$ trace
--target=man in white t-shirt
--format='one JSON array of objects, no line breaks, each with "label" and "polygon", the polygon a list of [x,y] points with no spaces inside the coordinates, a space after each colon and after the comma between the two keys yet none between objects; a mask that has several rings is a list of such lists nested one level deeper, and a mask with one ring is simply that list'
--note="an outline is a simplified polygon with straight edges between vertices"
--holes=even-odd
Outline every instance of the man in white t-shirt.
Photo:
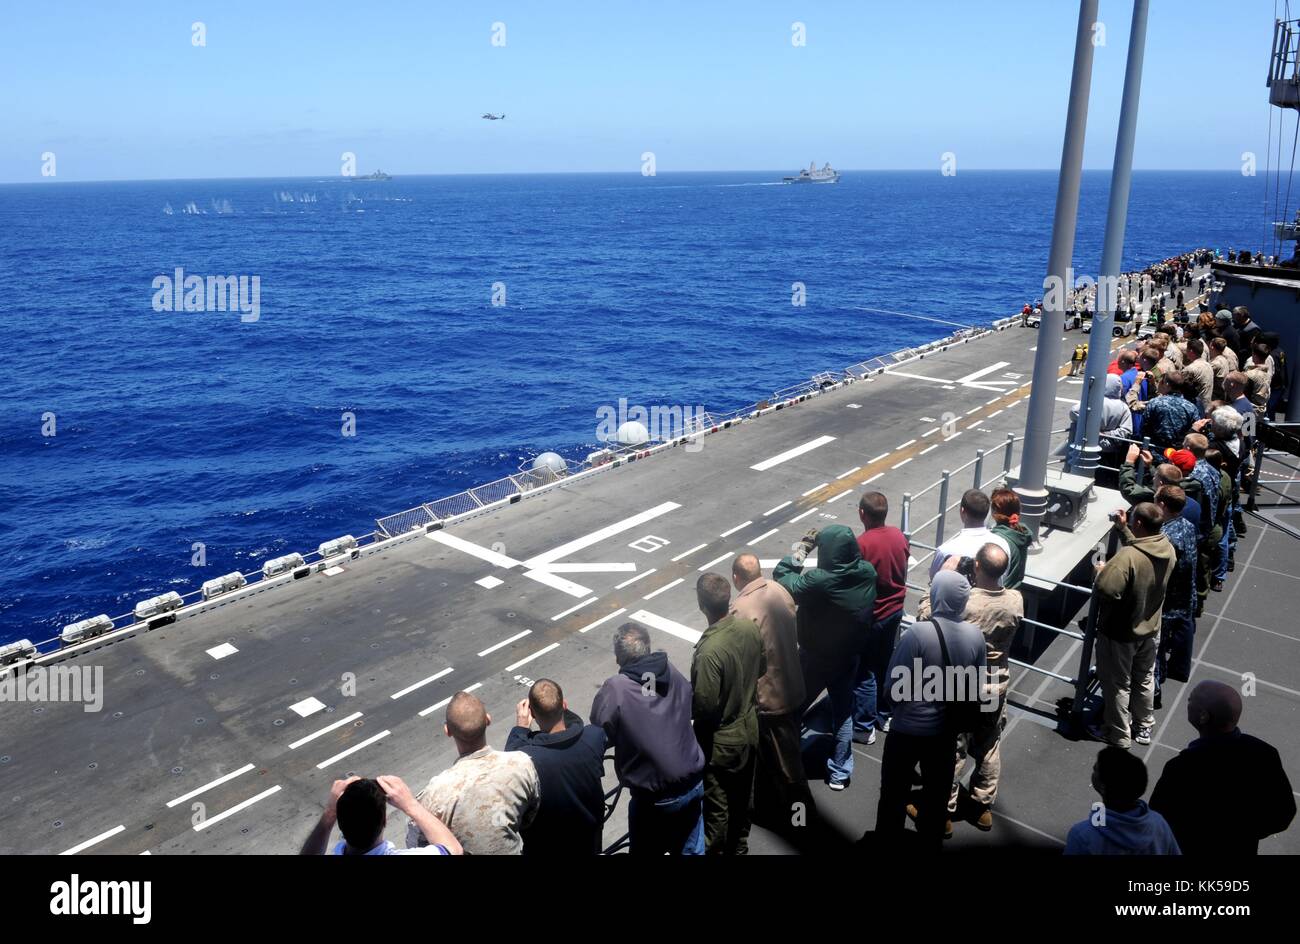
[{"label": "man in white t-shirt", "polygon": [[[338,825],[343,838],[332,850],[333,855],[460,855],[463,850],[456,838],[442,822],[417,801],[405,783],[397,776],[382,776],[376,779],[354,777],[334,781],[328,802],[318,822],[302,847],[301,855],[324,855],[334,824]],[[420,848],[402,849],[383,838],[387,820],[387,808],[390,804],[415,822],[429,844]]]},{"label": "man in white t-shirt", "polygon": [[931,581],[949,556],[974,558],[986,542],[996,544],[1010,557],[1010,549],[1005,539],[993,533],[986,525],[990,509],[990,498],[979,489],[970,489],[963,494],[959,512],[963,525],[960,532],[939,546],[932,559],[930,567]]}]

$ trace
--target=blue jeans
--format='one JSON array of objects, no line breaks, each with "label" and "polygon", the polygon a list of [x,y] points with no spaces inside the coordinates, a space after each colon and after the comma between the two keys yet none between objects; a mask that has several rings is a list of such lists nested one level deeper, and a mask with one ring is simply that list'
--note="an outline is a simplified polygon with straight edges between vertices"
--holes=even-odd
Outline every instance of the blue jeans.
[{"label": "blue jeans", "polygon": [[629,791],[628,825],[629,833],[629,855],[705,855],[703,812],[703,780],[683,793],[673,795],[651,793],[633,789]]},{"label": "blue jeans", "polygon": [[804,650],[800,653],[806,689],[805,712],[824,689],[827,693],[827,702],[830,712],[829,734],[834,738],[834,748],[827,762],[827,780],[833,783],[842,783],[853,775],[854,763],[852,738],[858,658],[853,657],[835,670],[808,660]]},{"label": "blue jeans", "polygon": [[896,613],[873,624],[868,635],[868,639],[860,658],[855,681],[853,730],[867,733],[876,728],[883,729],[893,711],[888,692],[888,669],[896,643],[903,613],[901,609]]},{"label": "blue jeans", "polygon": [[1230,548],[1235,548],[1235,531],[1230,514],[1227,526],[1224,529],[1224,533],[1219,545],[1220,551],[1219,560],[1213,576],[1219,581],[1224,581],[1227,577]]}]

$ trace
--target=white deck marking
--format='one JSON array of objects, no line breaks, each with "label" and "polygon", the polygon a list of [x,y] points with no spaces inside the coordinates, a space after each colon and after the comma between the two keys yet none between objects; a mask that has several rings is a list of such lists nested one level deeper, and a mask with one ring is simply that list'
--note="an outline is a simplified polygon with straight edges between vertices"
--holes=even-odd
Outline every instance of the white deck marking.
[{"label": "white deck marking", "polygon": [[215,647],[206,650],[206,653],[215,660],[219,660],[234,654],[240,650],[228,643],[224,643]]},{"label": "white deck marking", "polygon": [[998,402],[1002,397],[995,397],[985,402],[985,406]]},{"label": "white deck marking", "polygon": [[583,586],[556,575],[547,570],[526,570],[522,576],[575,597],[582,597],[592,592],[589,588]]},{"label": "white deck marking", "polygon": [[868,461],[868,465],[874,464],[883,460],[890,457],[890,453],[888,452],[879,455]]},{"label": "white deck marking", "polygon": [[884,474],[884,472],[878,472],[864,482],[863,484],[870,484],[881,478]]},{"label": "white deck marking", "polygon": [[794,523],[812,514],[819,509],[814,507],[804,512],[794,518],[790,519],[787,523]]},{"label": "white deck marking", "polygon": [[754,545],[775,533],[780,529],[778,528],[774,528],[754,538],[746,543],[751,546]]},{"label": "white deck marking", "polygon": [[1065,403],[1077,406],[1079,402],[1078,398],[1055,397],[1056,401]]},{"label": "white deck marking", "polygon": [[539,569],[549,573],[596,573],[619,572],[634,572],[637,566],[634,562],[601,562],[597,563],[554,563]]},{"label": "white deck marking", "polygon": [[325,575],[332,577],[344,573],[345,571],[343,567],[335,565],[325,569],[321,572]]},{"label": "white deck marking", "polygon": [[891,470],[895,470],[912,461],[913,456],[903,460],[895,465],[891,467]]},{"label": "white deck marking", "polygon": [[389,735],[391,731],[387,729],[377,734],[372,736],[316,765],[317,769],[323,769],[352,754],[357,752]]},{"label": "white deck marking", "polygon": [[220,777],[166,803],[167,808],[172,808],[204,792],[229,781],[255,768],[254,764],[249,763],[243,767]]},{"label": "white deck marking", "polygon": [[928,437],[941,429],[942,428],[937,426],[928,430],[922,434],[922,438]]},{"label": "white deck marking", "polygon": [[520,565],[520,561],[453,535],[444,530],[438,530],[427,535],[428,539],[497,566],[509,569]]},{"label": "white deck marking", "polygon": [[687,626],[642,609],[630,615],[629,619],[643,624],[653,629],[659,630],[694,644],[698,642],[703,633]]},{"label": "white deck marking", "polygon": [[1004,412],[1003,408],[991,413],[988,419],[991,419],[996,417]]},{"label": "white deck marking", "polygon": [[977,420],[966,427],[966,429],[973,429],[979,427],[984,421],[982,418],[981,420]]},{"label": "white deck marking", "polygon": [[502,579],[492,575],[488,575],[474,582],[485,589],[492,589],[505,583]]},{"label": "white deck marking", "polygon": [[791,505],[793,501],[786,501],[764,512],[762,516],[768,516]]},{"label": "white deck marking", "polygon": [[958,431],[947,437],[942,441],[946,442],[950,441],[962,435],[961,431]]},{"label": "white deck marking", "polygon": [[592,603],[596,602],[599,598],[595,596],[591,596],[576,605],[557,614],[551,617],[551,621],[558,621],[563,618]]},{"label": "white deck marking", "polygon": [[932,451],[938,447],[939,443],[935,443],[918,453],[918,457],[924,455]]},{"label": "white deck marking", "polygon": [[728,552],[706,563],[697,569],[699,572],[703,572],[713,565],[734,556],[734,552]]},{"label": "white deck marking", "polygon": [[718,536],[724,538],[752,524],[753,520],[747,520],[741,524],[722,533]]},{"label": "white deck marking", "polygon": [[896,371],[890,371],[891,376],[922,380],[942,384],[952,384],[951,379],[915,374],[907,372],[894,370]]},{"label": "white deck marking", "polygon": [[840,493],[825,500],[828,505],[850,494],[852,489]]},{"label": "white deck marking", "polygon": [[533,630],[524,630],[478,653],[478,657],[483,657],[516,641],[530,634]]},{"label": "white deck marking", "polygon": [[626,612],[626,608],[619,608],[613,612],[587,625],[579,630],[580,633],[585,633],[592,629],[609,621]]},{"label": "white deck marking", "polygon": [[750,466],[753,471],[766,471],[776,466],[834,441],[835,437],[826,435],[819,437],[792,449]]},{"label": "white deck marking", "polygon": [[675,587],[683,582],[685,578],[678,578],[669,583],[658,588],[642,597],[646,600],[651,599],[660,594]]},{"label": "white deck marking", "polygon": [[707,546],[707,541],[706,543],[702,543],[676,556],[671,558],[671,562],[676,562],[702,549]]},{"label": "white deck marking", "polygon": [[[861,408],[861,404],[855,403],[848,403],[845,408],[856,409]],[[872,378],[866,378],[869,383]]]},{"label": "white deck marking", "polygon": [[59,854],[60,855],[74,855],[90,847],[122,832],[125,830],[125,825],[119,825],[99,835],[83,842]]},{"label": "white deck marking", "polygon": [[[956,379],[954,382],[959,385],[977,385],[971,382],[973,382],[986,375],[1010,365],[1010,362],[1000,361],[996,363]],[[981,383],[1002,383],[1002,381],[985,381]]]},{"label": "white deck marking", "polygon": [[657,568],[650,568],[625,581],[616,585],[614,589],[622,589],[639,580],[656,572],[657,572]]},{"label": "white deck marking", "polygon": [[200,831],[240,812],[258,802],[280,791],[281,785],[276,785],[214,816],[204,820],[193,827],[196,832]]},{"label": "white deck marking", "polygon": [[974,408],[966,411],[964,415],[970,415],[975,413],[979,411],[979,410],[983,408],[978,406]]},{"label": "white deck marking", "polygon": [[805,497],[816,492],[821,489],[829,485],[829,482],[824,482],[800,494],[800,497]]},{"label": "white deck marking", "polygon": [[842,479],[852,474],[857,471],[862,467],[859,466],[855,466],[850,469],[836,476],[836,480]]},{"label": "white deck marking", "polygon": [[925,423],[934,422],[935,418],[926,416],[924,416],[919,418],[919,422]]},{"label": "white deck marking", "polygon": [[506,667],[504,671],[509,672],[514,670],[533,660],[538,658],[554,650],[559,647],[560,643],[556,642],[551,644],[540,650]]},{"label": "white deck marking", "polygon": [[523,562],[526,567],[534,569],[545,569],[545,565],[552,563],[616,535],[636,527],[681,507],[678,503],[669,501],[662,503],[647,510],[575,539],[544,553],[530,558]]},{"label": "white deck marking", "polygon": [[334,722],[327,726],[290,744],[289,747],[291,750],[296,749],[309,742],[327,733],[345,725],[361,717],[364,713],[357,711],[346,717]]},{"label": "white deck marking", "polygon": [[906,448],[916,442],[916,439],[910,439],[896,447],[893,451],[898,451]]},{"label": "white deck marking", "polygon": [[290,706],[290,709],[304,718],[325,709],[326,705],[314,697],[309,697],[301,701]]},{"label": "white deck marking", "polygon": [[436,673],[390,695],[390,699],[395,700],[400,698],[436,680],[445,676],[453,671],[453,667],[448,667]]},{"label": "white deck marking", "polygon": [[[417,714],[421,717],[425,717],[435,711],[446,706],[451,701],[453,696],[448,697],[422,710]],[[472,692],[482,687],[482,682],[473,684],[462,690],[467,693]]]}]

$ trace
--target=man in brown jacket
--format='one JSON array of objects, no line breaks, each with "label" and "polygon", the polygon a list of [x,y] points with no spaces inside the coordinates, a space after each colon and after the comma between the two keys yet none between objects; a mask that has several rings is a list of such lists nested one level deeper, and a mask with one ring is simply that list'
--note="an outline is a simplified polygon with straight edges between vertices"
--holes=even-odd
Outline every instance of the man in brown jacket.
[{"label": "man in brown jacket", "polygon": [[1105,703],[1103,727],[1088,729],[1095,738],[1123,748],[1129,748],[1132,741],[1149,745],[1154,721],[1154,667],[1165,591],[1177,557],[1172,545],[1161,530],[1162,512],[1155,504],[1142,501],[1128,513],[1116,512],[1115,523],[1123,544],[1113,558],[1098,567],[1093,590],[1098,599],[1096,634],[1096,665]]},{"label": "man in brown jacket", "polygon": [[798,711],[805,698],[805,687],[798,652],[795,603],[787,590],[778,583],[763,577],[757,555],[743,552],[735,558],[732,568],[732,582],[739,593],[731,605],[731,612],[759,625],[768,670],[758,679],[757,692],[759,734],[754,805],[756,814],[770,814],[773,827],[787,826],[798,813],[793,804],[803,803],[806,812],[811,799],[801,759]]}]

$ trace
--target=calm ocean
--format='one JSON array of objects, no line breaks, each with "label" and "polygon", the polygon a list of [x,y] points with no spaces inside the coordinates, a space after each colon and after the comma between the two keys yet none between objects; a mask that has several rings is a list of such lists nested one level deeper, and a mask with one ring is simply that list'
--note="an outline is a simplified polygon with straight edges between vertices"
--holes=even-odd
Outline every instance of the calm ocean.
[{"label": "calm ocean", "polygon": [[[580,458],[596,447],[596,410],[619,402],[735,408],[809,376],[949,333],[943,323],[855,310],[862,305],[970,325],[1010,314],[1042,291],[1056,183],[1055,172],[964,172],[948,179],[935,172],[847,172],[839,186],[771,186],[783,173],[407,177],[380,183],[331,179],[233,180],[0,186],[0,280],[5,331],[0,451],[5,562],[0,574],[0,640],[48,638],[74,618],[126,612],[138,600],[220,575],[346,533],[370,532],[374,518],[507,474],[544,449]],[[1263,234],[1261,181],[1236,174],[1137,172],[1134,181],[1124,265],[1132,269],[1197,246],[1259,248]],[[179,267],[187,274],[259,276],[260,318],[245,324],[237,312],[155,312],[152,280]],[[1091,274],[1099,263],[1108,173],[1085,174],[1075,267]],[[791,306],[791,283],[806,284],[807,306]],[[206,546],[206,568],[191,565],[196,541]],[[493,283],[504,283],[506,305],[492,306]],[[354,415],[356,436],[342,436],[345,411]]]}]

